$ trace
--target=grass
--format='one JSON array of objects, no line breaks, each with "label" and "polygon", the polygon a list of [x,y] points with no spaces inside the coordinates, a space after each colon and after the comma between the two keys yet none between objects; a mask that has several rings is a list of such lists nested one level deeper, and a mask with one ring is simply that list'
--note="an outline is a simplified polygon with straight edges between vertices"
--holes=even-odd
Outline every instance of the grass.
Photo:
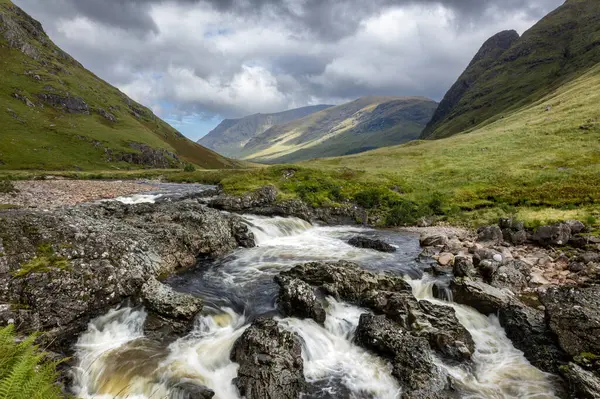
[{"label": "grass", "polygon": [[47,361],[45,355],[35,343],[36,336],[34,335],[18,342],[15,335],[14,326],[10,325],[0,329],[0,399],[56,399],[65,397],[57,383],[58,374],[56,370],[58,363]]},{"label": "grass", "polygon": [[[100,79],[54,45],[46,35],[35,27],[36,22],[21,11],[9,1],[1,1],[0,12],[25,28],[19,33],[24,41],[32,45],[38,53],[38,58],[33,58],[8,45],[4,37],[0,37],[0,123],[2,130],[0,137],[0,170],[29,169],[40,170],[82,170],[143,168],[149,166],[119,161],[115,154],[140,154],[139,150],[132,148],[132,143],[140,143],[155,149],[177,154],[178,159],[167,154],[165,158],[174,166],[192,164],[202,168],[220,168],[237,167],[237,164],[189,140],[153,114],[151,110],[133,101],[117,89]],[[41,93],[82,98],[89,107],[89,114],[71,113],[51,106],[38,97]],[[101,115],[103,109],[117,118],[114,122]],[[30,101],[29,107],[24,100],[15,98],[15,94]],[[27,28],[34,32],[41,32],[36,38]]]},{"label": "grass", "polygon": [[42,244],[37,249],[35,257],[27,262],[21,264],[21,268],[13,273],[13,277],[20,278],[25,277],[32,273],[45,273],[55,269],[60,269],[65,270],[69,268],[69,263],[64,257],[57,255],[51,245],[47,244]]}]

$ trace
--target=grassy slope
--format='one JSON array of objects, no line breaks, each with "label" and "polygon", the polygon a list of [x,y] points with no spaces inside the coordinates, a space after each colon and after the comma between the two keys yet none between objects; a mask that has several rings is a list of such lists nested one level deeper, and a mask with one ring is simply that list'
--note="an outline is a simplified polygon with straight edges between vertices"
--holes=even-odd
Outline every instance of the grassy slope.
[{"label": "grassy slope", "polygon": [[331,108],[285,125],[275,126],[249,142],[244,149],[244,159],[269,163],[294,162],[321,156],[333,156],[356,152],[369,148],[377,148],[382,146],[399,144],[417,137],[437,106],[433,101],[421,98],[365,97],[350,103]]},{"label": "grassy slope", "polygon": [[[150,110],[132,101],[117,89],[98,78],[54,45],[37,24],[8,0],[0,0],[0,13],[19,23],[19,33],[26,33],[21,39],[34,47],[39,56],[35,59],[10,46],[4,36],[5,25],[0,24],[0,124],[2,131],[0,138],[0,169],[93,169],[136,166],[122,162],[106,163],[104,147],[118,153],[136,153],[128,144],[134,142],[175,153],[185,161],[206,168],[223,168],[235,166],[231,161],[187,139],[174,129],[152,114]],[[67,94],[83,98],[90,108],[90,115],[68,113],[45,104],[37,97],[41,93]],[[115,124],[92,110],[99,108],[107,110],[112,106],[111,113],[119,119]],[[23,102],[13,97],[14,92],[26,97],[37,106],[29,107]],[[134,109],[140,117],[133,116]],[[35,33],[27,32],[27,27]]]},{"label": "grassy slope", "polygon": [[565,4],[544,18],[528,31],[510,48],[502,55],[501,60],[480,77],[464,94],[460,100],[443,121],[438,123],[433,131],[426,138],[442,138],[478,127],[494,121],[502,115],[538,100],[569,80],[575,78],[600,61],[600,3],[596,0],[568,0]]}]

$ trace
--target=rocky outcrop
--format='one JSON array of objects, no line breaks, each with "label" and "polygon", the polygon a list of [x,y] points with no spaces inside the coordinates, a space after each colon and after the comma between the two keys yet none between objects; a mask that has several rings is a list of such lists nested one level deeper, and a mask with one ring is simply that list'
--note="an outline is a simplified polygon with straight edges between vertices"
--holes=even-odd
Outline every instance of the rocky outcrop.
[{"label": "rocky outcrop", "polygon": [[553,288],[542,294],[540,298],[546,310],[546,316],[551,330],[555,333],[562,348],[571,356],[577,356],[584,353],[600,354],[600,286],[591,286],[589,287],[561,287]]},{"label": "rocky outcrop", "polygon": [[[451,307],[436,305],[427,301],[419,301],[413,296],[411,286],[402,278],[393,276],[381,275],[364,271],[356,264],[341,261],[336,263],[315,262],[299,265],[288,271],[281,274],[278,281],[301,280],[314,290],[307,289],[293,291],[288,290],[280,294],[280,302],[284,301],[292,307],[297,307],[295,312],[307,317],[306,311],[314,306],[315,301],[310,295],[316,289],[322,293],[353,304],[371,309],[375,314],[384,315],[406,334],[424,339],[440,356],[454,362],[461,362],[469,360],[475,348],[471,335],[460,323]],[[296,296],[295,304],[289,299],[289,295]]]},{"label": "rocky outcrop", "polygon": [[306,283],[321,289],[324,294],[331,296],[337,299],[359,304],[374,291],[385,291],[396,292],[400,291],[411,292],[411,287],[405,280],[399,277],[370,273],[360,268],[357,264],[344,261],[340,261],[336,263],[315,262],[299,265],[281,275],[299,279]]},{"label": "rocky outcrop", "polygon": [[157,168],[167,169],[170,168],[178,168],[183,166],[186,163],[180,159],[178,155],[163,148],[153,148],[146,144],[131,142],[128,146],[137,152],[117,152],[109,148],[104,148],[105,157],[107,162],[114,162],[119,161],[137,165],[142,165]]},{"label": "rocky outcrop", "polygon": [[89,107],[87,103],[80,97],[72,96],[68,94],[64,95],[60,95],[52,93],[42,93],[38,95],[38,98],[46,104],[51,106],[55,108],[63,110],[69,113],[75,113],[89,115]]},{"label": "rocky outcrop", "polygon": [[306,385],[303,373],[303,363],[299,338],[294,333],[281,329],[275,320],[266,318],[259,318],[249,327],[235,343],[230,356],[231,360],[239,364],[238,376],[234,382],[241,396],[250,399],[276,398],[287,399],[299,399]]},{"label": "rocky outcrop", "polygon": [[[10,314],[0,315],[0,319],[11,319],[25,331],[45,331],[43,338],[52,344],[52,349],[60,350],[68,347],[75,334],[84,329],[90,319],[103,313],[109,308],[120,303],[126,298],[137,297],[142,287],[150,279],[195,264],[198,255],[215,256],[227,253],[240,245],[250,246],[253,242],[237,240],[235,230],[236,216],[224,214],[204,206],[197,201],[190,199],[152,204],[126,205],[116,202],[81,205],[69,208],[60,208],[50,212],[22,210],[0,213],[0,248],[0,302],[10,306]],[[183,317],[189,317],[195,310],[192,304],[172,306],[165,303],[154,302],[160,312]],[[151,292],[151,287],[159,287],[154,283],[148,283],[145,293]]]},{"label": "rocky outcrop", "polygon": [[583,399],[600,399],[600,379],[599,375],[585,369],[574,363],[569,363],[569,364],[561,368],[561,373],[568,382],[570,387],[570,394],[572,398]]},{"label": "rocky outcrop", "polygon": [[321,302],[316,297],[314,288],[299,279],[282,276],[276,276],[275,280],[280,286],[280,290],[278,304],[286,316],[295,317],[302,319],[311,318],[321,325],[326,321],[326,313]]},{"label": "rocky outcrop", "polygon": [[448,398],[453,397],[447,389],[447,374],[440,368],[435,365],[429,344],[425,338],[417,337],[407,333],[396,324],[384,316],[376,316],[368,314],[362,314],[355,335],[355,343],[391,361],[393,366],[392,374],[399,382],[403,389],[403,398],[409,399],[442,398]]},{"label": "rocky outcrop", "polygon": [[351,245],[358,248],[371,249],[381,252],[386,252],[390,253],[392,252],[396,252],[396,248],[393,246],[381,240],[367,238],[367,237],[357,236],[352,238],[347,242]]}]

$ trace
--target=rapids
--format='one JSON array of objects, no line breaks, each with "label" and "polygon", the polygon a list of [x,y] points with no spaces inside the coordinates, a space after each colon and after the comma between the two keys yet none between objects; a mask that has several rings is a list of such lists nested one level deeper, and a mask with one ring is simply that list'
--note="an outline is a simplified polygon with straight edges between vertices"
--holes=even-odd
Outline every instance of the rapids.
[{"label": "rapids", "polygon": [[[469,370],[440,363],[456,381],[463,398],[554,398],[552,378],[530,365],[521,352],[514,348],[495,316],[486,317],[467,307],[434,299],[431,288],[435,280],[423,272],[424,265],[415,261],[420,251],[417,237],[407,234],[356,227],[321,227],[293,218],[245,216],[247,223],[256,236],[258,247],[250,249],[240,249],[219,260],[200,260],[197,266],[166,281],[176,289],[202,297],[207,302],[204,311],[197,319],[192,333],[168,345],[160,345],[144,338],[143,329],[146,313],[140,308],[120,308],[94,320],[75,346],[78,366],[74,369],[74,386],[78,397],[100,399],[127,398],[131,399],[178,398],[172,386],[183,381],[196,382],[214,390],[216,399],[235,399],[239,397],[232,382],[239,366],[229,360],[229,354],[234,343],[253,319],[259,315],[270,314],[278,318],[281,326],[297,333],[301,337],[305,376],[310,386],[307,398],[400,398],[401,390],[393,377],[388,363],[353,344],[352,340],[360,315],[369,311],[328,298],[327,319],[324,327],[312,321],[280,317],[276,310],[277,285],[272,281],[275,275],[301,262],[346,260],[355,262],[372,271],[383,271],[405,276],[410,283],[416,297],[454,308],[459,320],[472,335],[476,345],[473,369]],[[382,239],[397,247],[398,251],[390,254],[352,247],[345,242],[356,233]]]}]

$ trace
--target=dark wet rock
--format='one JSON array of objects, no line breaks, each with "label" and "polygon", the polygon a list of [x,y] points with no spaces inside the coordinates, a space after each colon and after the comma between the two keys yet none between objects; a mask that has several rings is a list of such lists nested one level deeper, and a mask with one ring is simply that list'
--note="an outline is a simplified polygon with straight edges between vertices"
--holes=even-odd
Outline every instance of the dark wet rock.
[{"label": "dark wet rock", "polygon": [[203,309],[203,302],[201,299],[188,294],[176,292],[170,287],[160,282],[156,278],[152,277],[142,286],[141,295],[145,304],[149,309],[163,316],[174,319],[191,320]]},{"label": "dark wet rock", "polygon": [[569,363],[568,365],[561,367],[561,375],[566,379],[569,384],[570,390],[570,397],[580,399],[600,399],[600,376],[592,372],[585,369],[574,363]]},{"label": "dark wet rock", "polygon": [[565,221],[565,224],[569,226],[572,235],[573,234],[578,234],[584,232],[586,228],[585,224],[580,221],[576,220],[569,220]]},{"label": "dark wet rock", "polygon": [[298,399],[305,388],[305,381],[303,373],[303,363],[299,338],[294,333],[281,329],[275,320],[266,318],[259,318],[250,326],[234,344],[231,354],[231,360],[239,364],[238,377],[233,381],[242,396],[248,399],[280,398],[285,399]]},{"label": "dark wet rock", "polygon": [[481,261],[478,265],[478,269],[481,275],[488,281],[494,276],[500,267],[502,263],[491,260],[486,259]]},{"label": "dark wet rock", "polygon": [[457,277],[474,277],[476,273],[473,262],[471,257],[466,256],[458,256],[454,258],[453,274]]},{"label": "dark wet rock", "polygon": [[448,244],[448,237],[443,235],[428,235],[430,236],[425,236],[421,237],[420,242],[421,247],[439,246],[443,246],[447,244]]},{"label": "dark wet rock", "polygon": [[584,271],[586,268],[586,264],[585,264],[581,262],[570,262],[569,265],[569,271],[573,272],[574,273],[578,273]]},{"label": "dark wet rock", "polygon": [[557,343],[554,335],[547,325],[542,311],[527,306],[505,290],[501,290],[481,282],[464,279],[456,279],[451,286],[455,302],[461,304],[473,307],[484,315],[498,315],[501,324],[505,329],[507,336],[517,348],[524,352],[526,358],[537,367],[547,372],[556,373],[559,366],[566,356]]},{"label": "dark wet rock", "polygon": [[533,240],[537,242],[540,246],[555,246],[566,245],[569,241],[571,237],[571,230],[569,225],[563,223],[550,226],[542,226],[537,229],[533,236]]},{"label": "dark wet rock", "polygon": [[233,250],[239,245],[232,229],[231,219],[238,217],[221,213],[192,200],[184,200],[152,204],[126,205],[116,202],[82,205],[50,211],[20,210],[0,214],[0,236],[4,255],[0,259],[0,303],[15,304],[20,310],[14,323],[24,332],[46,331],[42,339],[52,343],[51,350],[62,350],[70,346],[78,333],[86,328],[89,320],[106,312],[108,308],[118,305],[125,299],[137,296],[145,282],[151,278],[171,273],[178,269],[194,265],[198,256],[218,256]]},{"label": "dark wet rock", "polygon": [[600,353],[600,286],[592,286],[588,287],[563,287],[551,288],[539,297],[546,309],[546,316],[550,329],[555,333],[562,348],[571,356],[576,356],[582,353],[591,353],[596,354]]},{"label": "dark wet rock", "polygon": [[376,316],[368,314],[362,314],[355,335],[355,342],[362,347],[390,360],[393,366],[393,375],[399,382],[403,389],[403,398],[417,399],[434,398],[445,398],[450,397],[447,388],[448,382],[446,373],[435,365],[431,348],[428,342],[425,338],[414,336],[403,330],[400,326],[383,316]]},{"label": "dark wet rock", "polygon": [[437,305],[427,301],[420,301],[419,305],[422,311],[420,315],[416,315],[415,326],[412,327],[416,335],[427,337],[431,347],[443,356],[448,359],[460,362],[466,360],[470,359],[472,354],[475,350],[475,344],[471,335],[457,319],[454,309],[448,306]]},{"label": "dark wet rock", "polygon": [[545,320],[544,312],[524,305],[518,302],[512,302],[512,303],[498,310],[499,319],[501,324],[505,330],[508,337],[513,343],[516,348],[524,352],[526,358],[536,367],[542,370],[550,373],[557,374],[559,366],[565,361],[567,357],[563,350],[558,345],[554,335],[549,329]]},{"label": "dark wet rock", "polygon": [[498,263],[502,262],[503,258],[501,253],[495,250],[487,248],[481,248],[479,249],[475,249],[473,255],[473,261],[475,266],[479,266],[480,263],[485,260],[493,261]]},{"label": "dark wet rock", "polygon": [[278,303],[279,306],[286,316],[295,317],[302,319],[310,318],[322,325],[326,319],[326,313],[321,302],[319,301],[314,292],[314,288],[301,280],[296,278],[291,278],[283,276],[276,276],[275,281],[279,284],[280,288]]},{"label": "dark wet rock", "polygon": [[230,226],[234,237],[240,247],[247,248],[252,248],[256,246],[256,240],[254,235],[251,231],[246,223],[241,219],[233,216],[230,220]]},{"label": "dark wet rock", "polygon": [[184,383],[186,382],[177,384],[170,388],[170,395],[169,399],[210,399],[214,397],[215,393],[211,390],[203,386],[192,383]]},{"label": "dark wet rock", "polygon": [[437,282],[433,284],[432,289],[432,293],[434,298],[442,300],[451,302],[452,300],[452,293],[449,289],[447,285],[441,283],[441,282]]},{"label": "dark wet rock", "polygon": [[491,286],[482,282],[465,279],[455,279],[451,284],[451,288],[455,302],[472,307],[484,315],[497,314],[498,310],[504,308],[509,305],[513,297],[509,293]]},{"label": "dark wet rock", "polygon": [[351,245],[358,248],[372,249],[381,252],[386,252],[390,253],[392,252],[396,252],[396,248],[389,244],[381,240],[367,238],[367,237],[357,236],[352,238],[347,242]]},{"label": "dark wet rock", "polygon": [[360,266],[354,263],[344,261],[340,261],[335,263],[321,262],[315,262],[299,265],[281,275],[299,279],[313,286],[318,287],[327,295],[330,295],[339,300],[343,300],[360,305],[366,294],[372,291],[412,292],[412,288],[405,280],[400,277],[370,273],[360,268]]},{"label": "dark wet rock", "polygon": [[417,300],[410,291],[401,292],[377,291],[373,291],[365,295],[361,301],[362,306],[367,307],[377,314],[381,314],[385,315],[406,329],[410,329],[412,325],[416,320],[415,315],[421,314],[421,309]]},{"label": "dark wet rock", "polygon": [[497,226],[486,226],[479,228],[477,232],[478,236],[478,242],[488,242],[499,243],[503,241],[503,237],[502,230]]}]

